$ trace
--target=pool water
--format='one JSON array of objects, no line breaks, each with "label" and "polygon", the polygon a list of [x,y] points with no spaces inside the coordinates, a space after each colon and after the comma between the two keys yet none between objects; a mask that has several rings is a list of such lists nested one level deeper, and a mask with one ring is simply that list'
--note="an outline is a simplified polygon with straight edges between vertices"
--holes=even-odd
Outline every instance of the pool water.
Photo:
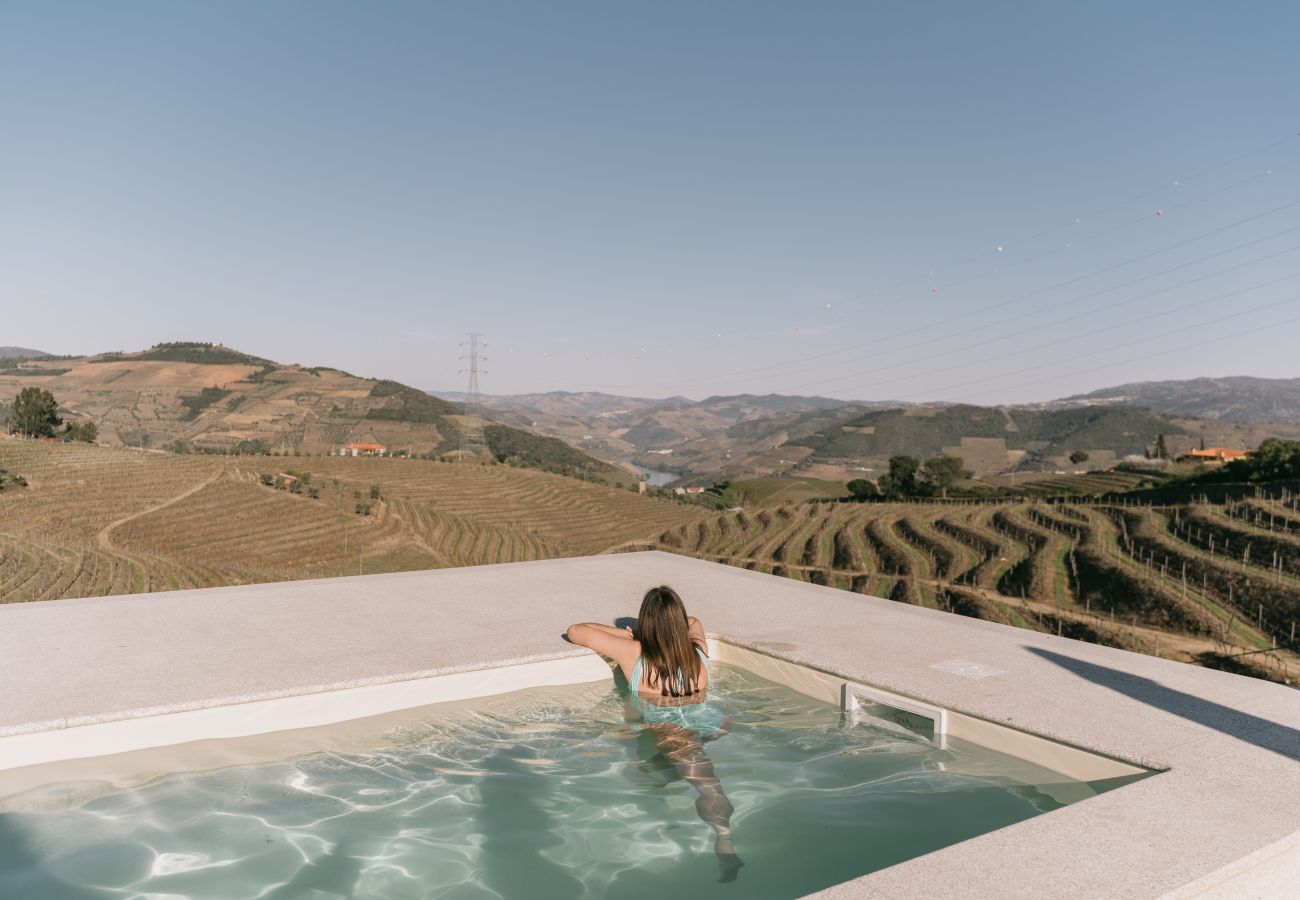
[{"label": "pool water", "polygon": [[1115,785],[1088,786],[978,745],[954,742],[944,750],[887,722],[849,722],[839,709],[730,666],[716,665],[709,699],[730,719],[727,733],[707,741],[672,727],[647,728],[632,720],[624,695],[609,683],[543,688],[414,711],[361,752],[325,751],[278,763],[236,766],[202,773],[166,775],[133,790],[104,793],[76,807],[0,814],[0,897],[391,898],[551,898],[796,897],[1054,809],[1063,803]]}]

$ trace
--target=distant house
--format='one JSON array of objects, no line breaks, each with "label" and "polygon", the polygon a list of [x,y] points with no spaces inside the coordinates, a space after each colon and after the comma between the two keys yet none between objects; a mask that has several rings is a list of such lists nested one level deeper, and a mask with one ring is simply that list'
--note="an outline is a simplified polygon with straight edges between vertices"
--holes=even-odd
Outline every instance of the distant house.
[{"label": "distant house", "polygon": [[357,457],[358,456],[382,456],[386,454],[387,449],[384,445],[376,443],[348,443],[342,448],[341,455]]},{"label": "distant house", "polygon": [[1181,461],[1212,463],[1220,463],[1247,458],[1248,451],[1217,447],[1213,448],[1197,449],[1190,450],[1178,459]]}]

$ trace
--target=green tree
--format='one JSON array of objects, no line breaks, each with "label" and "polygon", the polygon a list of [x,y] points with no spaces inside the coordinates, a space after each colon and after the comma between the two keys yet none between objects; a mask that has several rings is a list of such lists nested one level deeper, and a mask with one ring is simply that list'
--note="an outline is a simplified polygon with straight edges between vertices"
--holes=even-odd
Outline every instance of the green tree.
[{"label": "green tree", "polygon": [[846,487],[854,500],[861,501],[879,496],[879,491],[874,483],[867,479],[853,479],[847,483]]},{"label": "green tree", "polygon": [[889,470],[887,474],[881,477],[879,484],[880,492],[889,497],[913,496],[918,493],[917,473],[920,467],[920,461],[914,457],[906,455],[895,455],[889,459]]},{"label": "green tree", "polygon": [[1272,438],[1268,438],[1249,454],[1245,462],[1249,469],[1248,477],[1252,480],[1276,480],[1300,476],[1300,442]]},{"label": "green tree", "polygon": [[940,455],[926,460],[921,467],[921,476],[924,484],[931,493],[946,497],[947,489],[962,477],[965,472],[964,460],[960,457],[951,455]]},{"label": "green tree", "polygon": [[81,421],[83,422],[68,423],[65,427],[65,436],[70,440],[89,443],[94,443],[98,436],[98,426],[92,421]]},{"label": "green tree", "polygon": [[1085,462],[1091,457],[1085,450],[1074,450],[1069,456],[1070,463],[1079,464]]},{"label": "green tree", "polygon": [[57,413],[57,402],[49,391],[38,387],[27,387],[20,392],[14,402],[8,425],[11,432],[31,437],[53,437],[55,428],[63,422]]}]

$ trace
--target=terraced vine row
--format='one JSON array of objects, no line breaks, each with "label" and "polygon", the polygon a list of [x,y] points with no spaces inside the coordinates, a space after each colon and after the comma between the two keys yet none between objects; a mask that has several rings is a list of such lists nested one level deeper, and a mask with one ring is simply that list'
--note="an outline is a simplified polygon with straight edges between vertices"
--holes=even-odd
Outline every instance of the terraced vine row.
[{"label": "terraced vine row", "polygon": [[[1283,527],[1277,510],[1270,530],[1242,521],[1240,512],[1217,507],[1183,506],[1167,509],[1102,504],[1025,502],[992,504],[803,504],[768,509],[729,511],[663,532],[659,546],[675,552],[886,598],[1282,680],[1300,678],[1300,661],[1291,624],[1300,618],[1300,540]],[[1215,554],[1202,547],[1213,533]]]}]

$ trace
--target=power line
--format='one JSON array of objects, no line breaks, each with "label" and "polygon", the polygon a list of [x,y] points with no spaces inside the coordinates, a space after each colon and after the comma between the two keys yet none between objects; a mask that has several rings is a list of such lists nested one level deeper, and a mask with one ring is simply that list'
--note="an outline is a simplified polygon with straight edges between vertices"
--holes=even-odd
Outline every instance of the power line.
[{"label": "power line", "polygon": [[[1299,206],[1299,199],[1139,255],[1060,282],[949,317],[939,324],[944,327],[1018,303],[1116,271]],[[816,354],[797,360],[734,371],[728,376],[693,382],[661,383],[658,387],[682,387],[700,384],[715,384],[746,380],[745,376],[767,372],[773,377],[787,377],[831,365],[843,365],[847,360],[794,371],[778,372],[772,370],[798,363],[884,346],[884,352],[895,352],[892,342],[902,338],[924,333],[926,345],[933,341],[933,323],[897,331],[890,335],[836,350]],[[1114,287],[1101,289],[1077,299],[1084,299],[1128,286],[1204,262],[1297,230],[1288,228],[1263,238],[1241,244],[1231,250],[1216,252],[1152,275],[1144,276]],[[843,379],[829,379],[825,382],[812,382],[813,385]]]},{"label": "power line", "polygon": [[[1275,173],[1300,165],[1300,159],[1246,177],[1235,182],[1212,189],[1201,194],[1155,211],[1156,217],[1163,217],[1167,214],[1203,202],[1208,199],[1262,179],[1272,177]],[[1067,243],[1066,248],[1090,243],[1105,237],[1110,237],[1135,226],[1151,222],[1153,217],[1150,210],[1144,214]],[[1005,266],[1003,270],[1018,268],[1049,258],[1060,251],[1061,247],[1055,247],[1031,257],[1016,260]],[[987,272],[936,285],[938,290],[946,290],[964,284],[981,277],[987,277]],[[1081,223],[1083,218],[1075,221]]]},{"label": "power line", "polygon": [[[1226,321],[1268,309],[1300,301],[1300,296],[1293,296],[1282,300],[1275,301],[1245,310],[1237,310],[1214,319],[1163,332],[1158,335],[1138,339],[1121,344],[1108,346],[1099,350],[1029,366],[996,375],[974,380],[965,380],[961,383],[934,390],[919,391],[899,396],[893,399],[905,400],[928,395],[944,394],[950,390],[958,390],[969,385],[988,382],[1012,375],[1035,371],[1064,363],[1099,355],[1114,350],[1133,346]],[[1163,351],[1152,356],[1166,355]],[[908,376],[907,380],[920,376]],[[874,384],[881,384],[889,382],[877,382]]]},{"label": "power line", "polygon": [[[1103,208],[1072,217],[1071,221],[1047,227],[1026,237],[1003,243],[1019,246],[1027,244],[1049,235],[1068,230],[1082,221],[1088,221],[1143,200],[1150,199],[1170,187],[1179,187],[1182,183],[1193,180],[1286,144],[1296,142],[1297,134],[1290,134],[1285,137],[1272,140],[1227,160],[1211,164],[1189,174],[1180,176],[1157,188],[1146,189],[1140,193],[1110,204]],[[885,288],[891,290],[906,284],[922,280],[921,276],[912,276]],[[967,265],[987,258],[987,250],[959,265]],[[1260,176],[1253,176],[1245,181],[1253,180]],[[1238,182],[1235,187],[1246,182]]]},{"label": "power line", "polygon": [[[1245,243],[1118,284],[1096,290],[968,328],[961,332],[962,336],[989,329],[1030,316],[1034,316],[1129,287],[1224,256],[1300,231],[1300,226],[1294,226]],[[1135,297],[1087,309],[1077,314],[991,339],[944,351],[950,353],[986,345],[1099,313],[1228,274],[1297,251],[1300,247],[1292,247],[1208,273]],[[945,340],[958,335],[938,336],[927,334],[920,340],[904,344],[892,343],[875,354],[876,358],[895,355],[923,347],[931,347],[939,340]],[[838,382],[907,363],[892,363],[847,375],[837,376],[792,386],[787,390],[795,390]],[[844,365],[852,360],[838,360],[778,374],[785,377]]]},{"label": "power line", "polygon": [[[1193,278],[1183,282],[1055,320],[966,345],[942,350],[945,355],[984,347],[1053,327],[1120,307],[1143,301],[1265,261],[1300,251],[1298,246],[1273,253],[1249,262]],[[1073,334],[1066,338],[1046,344],[1037,344],[1037,349],[1077,341],[1087,337],[1179,312],[1280,283],[1298,277],[1300,273],[1295,273],[1263,283],[1242,288],[1188,303],[1176,308],[1081,334]],[[877,372],[896,368],[909,363],[891,363],[853,373],[792,386],[790,391],[847,381]],[[970,363],[962,363],[922,374],[933,374],[961,367]],[[909,349],[934,343],[927,340],[900,349]],[[911,375],[896,380],[907,380],[921,375]],[[1002,324],[1013,319],[1009,318],[994,324]],[[992,326],[980,326],[976,331]]]},{"label": "power line", "polygon": [[[929,326],[895,333],[886,338],[774,363],[722,372],[719,377],[686,381],[608,385],[612,388],[682,388],[745,381],[748,376],[771,373],[779,377],[793,373],[778,373],[774,370],[873,347],[879,341],[886,341],[916,333]],[[1154,196],[1165,190],[1214,172],[1296,140],[1297,135],[1291,134],[1286,137],[1274,139],[1222,161],[1211,164],[1160,187],[1147,190],[1080,217],[1072,217],[1071,223],[1049,227],[1017,241],[1014,245],[1024,245],[1054,232],[1070,228],[1077,224]],[[960,315],[955,319],[964,319],[1030,296],[1042,293],[1122,267],[1252,221],[1247,219],[1141,257],[1061,283],[1031,294],[989,306]],[[1170,211],[1204,201],[1208,197],[1228,191],[1300,164],[1299,160],[1274,167],[1165,208]],[[1150,215],[1140,217],[1082,239],[1079,243],[1085,243],[1150,220]],[[1018,260],[1005,268],[1011,268],[1037,261],[1056,252],[1060,248],[1027,260]],[[883,290],[892,290],[921,277],[917,276],[894,283]],[[947,288],[971,280],[967,278],[942,284],[939,288]],[[971,260],[987,258],[987,251]],[[1265,216],[1279,210],[1272,210],[1260,215]]]},{"label": "power line", "polygon": [[[1226,335],[1221,335],[1202,341],[1097,366],[1010,386],[1005,386],[996,390],[1005,392],[1038,385],[1044,381],[1053,381],[1129,364],[1142,360],[1161,357],[1231,340],[1252,334],[1275,329],[1292,324],[1300,323],[1300,316],[1290,318]],[[988,395],[986,390],[952,398],[958,400],[969,400],[975,397]],[[1300,297],[1292,297],[1289,302],[1300,301]]]}]

